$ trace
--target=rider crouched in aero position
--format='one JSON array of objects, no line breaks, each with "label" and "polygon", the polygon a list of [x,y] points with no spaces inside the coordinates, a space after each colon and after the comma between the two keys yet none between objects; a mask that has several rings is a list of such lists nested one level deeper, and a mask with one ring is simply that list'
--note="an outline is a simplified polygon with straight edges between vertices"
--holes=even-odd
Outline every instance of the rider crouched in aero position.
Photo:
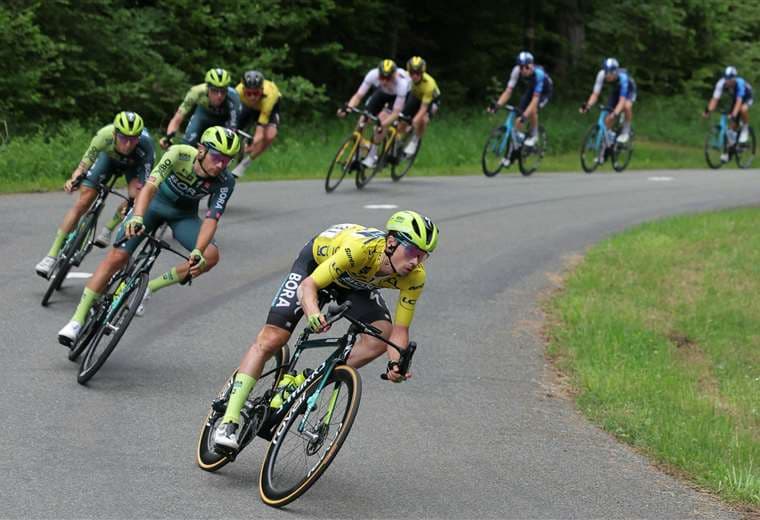
[{"label": "rider crouched in aero position", "polygon": [[[524,131],[524,121],[529,119],[531,127],[531,135],[525,140],[524,145],[530,147],[535,146],[538,138],[538,128],[539,122],[538,111],[546,106],[553,94],[553,82],[542,66],[535,65],[533,55],[529,52],[520,52],[517,58],[516,63],[511,72],[506,87],[495,104],[488,108],[489,113],[507,104],[515,87],[520,79],[526,82],[528,87],[521,98],[518,108],[518,112],[522,116],[518,119],[517,126],[520,131]],[[505,166],[508,166],[509,158],[504,158]]]},{"label": "rider crouched in aero position", "polygon": [[[239,447],[237,432],[240,421],[240,412],[267,360],[287,342],[302,316],[306,314],[310,328],[317,332],[327,330],[325,317],[320,310],[319,290],[327,288],[334,292],[337,302],[352,301],[351,313],[357,319],[368,322],[383,331],[383,336],[398,345],[409,345],[409,329],[417,302],[423,290],[426,275],[423,263],[436,248],[439,234],[437,226],[429,219],[413,211],[401,211],[392,215],[386,224],[387,232],[354,224],[340,224],[323,231],[304,246],[274,298],[266,322],[242,360],[234,381],[226,412],[214,435],[215,444],[234,449]],[[387,374],[390,381],[399,382],[405,379],[398,372],[399,353],[379,340],[362,334],[348,360],[348,364],[357,369],[387,352],[389,360]],[[394,288],[400,291],[394,322],[378,288]]]},{"label": "rider crouched in aero position", "polygon": [[[136,113],[124,111],[117,114],[113,123],[101,128],[93,138],[81,161],[64,185],[64,190],[70,193],[77,189],[73,184],[84,176],[79,199],[67,213],[57,232],[48,254],[36,266],[37,275],[47,278],[68,234],[75,228],[80,218],[89,208],[97,196],[97,187],[99,183],[107,181],[110,176],[124,174],[127,182],[129,198],[134,199],[142,186],[146,176],[151,171],[155,157],[153,143],[150,135],[144,127],[143,119]],[[123,202],[119,207],[94,242],[100,247],[106,247],[110,241],[111,231],[122,221],[127,203]]]},{"label": "rider crouched in aero position", "polygon": [[[398,68],[393,60],[385,59],[380,62],[379,66],[369,71],[358,89],[347,104],[347,108],[356,108],[371,87],[377,88],[365,103],[366,110],[372,114],[379,117],[380,122],[373,137],[373,142],[368,154],[362,163],[368,168],[374,168],[378,159],[378,147],[381,143],[387,129],[400,115],[404,106],[407,94],[410,89],[411,80],[407,72]],[[392,105],[392,111],[389,113],[381,111],[386,104]],[[342,108],[337,111],[337,116],[342,118],[346,116],[346,111]]]},{"label": "rider crouched in aero position", "polygon": [[199,138],[210,126],[223,126],[234,130],[238,128],[238,121],[241,110],[241,103],[237,91],[230,86],[231,76],[225,69],[213,68],[206,73],[204,83],[191,87],[166,128],[166,135],[161,139],[159,145],[166,150],[171,144],[171,140],[179,129],[187,114],[193,113],[183,135],[182,143],[195,147]]},{"label": "rider crouched in aero position", "polygon": [[616,58],[608,58],[604,60],[602,69],[597,74],[592,93],[586,102],[578,109],[582,113],[586,113],[597,101],[603,87],[603,82],[616,82],[607,104],[610,113],[606,116],[605,123],[607,130],[611,129],[620,114],[624,114],[624,121],[622,131],[617,137],[617,142],[626,143],[630,139],[630,135],[633,113],[633,105],[636,101],[637,93],[636,85],[633,79],[625,69],[620,68]]},{"label": "rider crouched in aero position", "polygon": [[271,145],[277,135],[280,122],[280,109],[279,102],[281,94],[275,83],[265,79],[262,73],[254,70],[246,71],[241,82],[235,87],[242,104],[242,108],[239,120],[239,128],[244,131],[250,124],[255,122],[255,129],[252,142],[246,146],[245,153],[249,155],[242,160],[231,173],[237,177],[243,175],[247,167]]},{"label": "rider crouched in aero position", "polygon": [[[404,152],[408,157],[415,153],[420,139],[422,138],[431,119],[438,112],[440,91],[434,78],[427,73],[427,65],[425,60],[417,55],[407,60],[406,69],[412,81],[411,90],[402,111],[404,115],[412,117],[412,126],[414,130],[414,135],[405,148]],[[407,125],[402,123],[405,128]]]},{"label": "rider crouched in aero position", "polygon": [[[112,249],[98,267],[85,288],[79,304],[71,320],[59,332],[58,339],[61,344],[71,347],[77,338],[89,310],[102,293],[114,273],[124,266],[143,238],[140,234],[149,233],[166,221],[171,228],[174,236],[190,253],[190,260],[174,267],[169,271],[150,281],[142,302],[147,300],[152,292],[186,280],[189,276],[196,277],[215,266],[219,259],[219,251],[213,240],[218,224],[235,186],[235,179],[225,168],[240,147],[240,141],[236,133],[231,130],[216,126],[206,130],[196,148],[186,145],[173,145],[163,156],[159,164],[154,168],[117,236],[117,244],[125,235],[129,240]],[[199,201],[209,194],[208,209],[202,222],[198,215]],[[143,314],[142,303],[137,310],[138,316]]]},{"label": "rider crouched in aero position", "polygon": [[[716,83],[713,95],[706,108],[703,113],[703,117],[708,117],[710,113],[716,109],[724,88],[728,89],[729,93],[733,95],[733,100],[730,111],[730,115],[733,120],[732,125],[732,130],[737,130],[737,124],[741,121],[738,143],[743,144],[749,140],[749,109],[753,103],[753,98],[751,85],[743,78],[738,76],[737,69],[732,66],[728,66],[725,70],[722,78]],[[725,153],[721,157],[721,161],[728,162],[728,154]]]}]

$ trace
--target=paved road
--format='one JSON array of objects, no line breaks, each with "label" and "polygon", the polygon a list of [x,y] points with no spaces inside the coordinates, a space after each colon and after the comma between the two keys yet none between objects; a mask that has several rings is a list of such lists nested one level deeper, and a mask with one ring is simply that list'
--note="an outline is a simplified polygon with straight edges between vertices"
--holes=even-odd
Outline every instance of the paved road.
[{"label": "paved road", "polygon": [[[56,331],[67,321],[81,293],[83,280],[71,280],[47,310],[38,305],[45,285],[32,268],[49,246],[54,228],[71,200],[63,194],[0,196],[0,241],[3,245],[0,363],[0,437],[3,441],[0,472],[3,517],[120,518],[132,517],[196,518],[424,518],[737,518],[735,514],[708,497],[657,471],[645,460],[584,420],[569,401],[554,397],[537,327],[536,296],[550,284],[546,274],[561,271],[567,259],[602,238],[642,221],[673,214],[756,203],[760,194],[758,172],[679,171],[614,174],[540,174],[528,179],[514,176],[406,179],[397,185],[380,178],[359,193],[350,184],[327,196],[317,181],[249,183],[238,187],[220,227],[221,265],[188,288],[178,287],[159,293],[150,301],[147,316],[134,323],[107,364],[86,389],[75,382],[75,368],[56,341]],[[199,425],[211,399],[262,323],[272,295],[301,245],[314,233],[334,223],[347,221],[382,226],[391,209],[366,209],[367,204],[393,204],[431,214],[443,229],[440,248],[428,263],[429,281],[412,330],[420,345],[412,383],[394,387],[378,379],[385,362],[378,361],[362,370],[365,387],[357,422],[335,463],[315,487],[283,513],[266,507],[257,498],[257,481],[264,443],[253,444],[237,461],[217,474],[207,474],[194,466],[194,448]],[[80,269],[90,272],[103,255],[97,250]]]}]

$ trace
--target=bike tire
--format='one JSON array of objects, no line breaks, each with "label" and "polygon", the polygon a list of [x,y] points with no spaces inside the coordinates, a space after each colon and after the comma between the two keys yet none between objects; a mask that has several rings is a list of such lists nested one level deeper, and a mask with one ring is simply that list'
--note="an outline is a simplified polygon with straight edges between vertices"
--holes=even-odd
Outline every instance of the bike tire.
[{"label": "bike tire", "polygon": [[[587,173],[593,173],[598,168],[599,164],[598,160],[599,154],[599,150],[596,144],[599,132],[599,127],[597,124],[593,124],[587,131],[581,146],[580,157],[582,169]],[[603,141],[601,146],[604,146]]]},{"label": "bike tire", "polygon": [[[323,417],[320,408],[330,402],[333,388],[340,388],[340,394],[334,408],[333,420],[338,424],[333,439],[326,438],[332,429],[328,426],[323,430],[324,424],[319,427],[318,439],[311,439],[303,445],[304,451],[300,451],[291,447],[291,440],[296,446],[305,439],[298,434],[297,428],[307,404],[307,399],[317,387],[322,378],[313,381],[294,403],[277,427],[261,467],[259,482],[260,499],[267,505],[278,508],[285,506],[302,495],[318,480],[334,459],[350,431],[358,410],[361,398],[361,379],[356,370],[347,365],[336,366],[330,375],[327,384],[321,393],[315,409],[309,417],[320,424]],[[300,462],[309,455],[316,456],[316,462],[311,469],[305,468],[303,472],[295,471],[299,475],[292,484],[282,485],[280,472],[293,468],[295,458]],[[282,470],[278,465],[279,456],[285,459],[282,463]],[[322,454],[322,449],[328,440],[330,441]],[[345,403],[340,402],[343,396]]]},{"label": "bike tire", "polygon": [[[400,160],[398,164],[391,164],[391,179],[396,182],[402,179],[409,171],[414,163],[422,145],[422,139],[419,139],[414,153],[410,156],[404,156],[404,158]],[[408,141],[408,138],[404,143],[400,144],[399,148],[403,151]],[[413,132],[408,132],[407,136],[411,136]]]},{"label": "bike tire", "polygon": [[736,147],[735,158],[737,166],[742,169],[747,169],[751,167],[753,159],[754,159],[756,150],[756,141],[754,129],[751,126],[748,131],[749,133],[749,138],[747,143],[739,144],[737,143]]},{"label": "bike tire", "polygon": [[356,143],[356,136],[353,134],[342,143],[328,169],[325,181],[325,191],[329,193],[335,190],[349,171],[351,170],[354,162],[358,161],[357,154],[359,146],[354,146]]},{"label": "bike tire", "polygon": [[70,270],[73,265],[74,257],[80,249],[84,247],[85,243],[95,224],[97,216],[92,212],[84,216],[84,220],[77,227],[77,233],[66,245],[59,255],[59,261],[56,262],[53,275],[46,291],[43,296],[41,303],[42,306],[47,306],[50,298],[54,292],[60,289]]},{"label": "bike tire", "polygon": [[[229,454],[216,451],[213,436],[214,431],[223,417],[224,412],[217,411],[212,407],[203,422],[196,447],[196,464],[205,471],[214,472],[220,469],[233,460]],[[273,389],[282,376],[289,360],[289,347],[285,344],[266,364],[262,373],[277,368],[275,372],[266,377],[267,383],[262,383],[261,377],[248,397],[249,401],[263,395],[268,390]],[[237,369],[228,379],[217,396],[217,400],[228,401],[234,378],[237,373]],[[255,436],[257,432],[251,432],[249,441],[241,444],[238,454]]]},{"label": "bike tire", "polygon": [[519,164],[519,168],[523,176],[529,176],[537,170],[543,158],[547,145],[547,139],[545,129],[539,125],[538,130],[538,137],[536,146],[530,147],[523,145],[520,149],[518,160]]},{"label": "bike tire", "polygon": [[629,164],[633,153],[633,144],[635,135],[633,130],[631,129],[629,136],[629,140],[625,144],[616,143],[613,149],[612,162],[613,169],[617,172],[621,172],[625,170]]},{"label": "bike tire", "polygon": [[503,167],[502,161],[509,149],[509,138],[506,142],[503,151],[501,148],[501,143],[506,130],[504,126],[499,126],[492,129],[483,149],[481,160],[482,170],[485,176],[492,177],[499,173]]},{"label": "bike tire", "polygon": [[[77,380],[80,384],[84,384],[92,378],[103,365],[113,351],[130,324],[141,302],[149,281],[148,273],[142,272],[139,276],[139,282],[126,293],[113,314],[113,323],[102,323],[87,347],[81,360],[80,369]],[[105,336],[111,336],[104,348],[98,351]],[[107,334],[106,331],[113,327],[116,329]]]},{"label": "bike tire", "polygon": [[[720,155],[725,151],[725,138],[721,143],[720,136],[720,125],[714,125],[708,132],[705,139],[704,152],[705,158],[708,165],[711,169],[719,169],[724,164],[720,159]],[[714,156],[710,156],[712,151]]]}]

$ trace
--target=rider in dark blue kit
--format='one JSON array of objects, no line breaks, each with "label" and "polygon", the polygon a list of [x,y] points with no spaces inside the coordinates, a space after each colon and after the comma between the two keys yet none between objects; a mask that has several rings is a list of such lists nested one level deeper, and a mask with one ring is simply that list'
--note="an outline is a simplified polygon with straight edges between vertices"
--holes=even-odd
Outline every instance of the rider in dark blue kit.
[{"label": "rider in dark blue kit", "polygon": [[[753,103],[753,95],[751,85],[743,78],[738,75],[736,68],[732,66],[728,66],[724,71],[723,77],[717,82],[712,97],[703,113],[703,117],[708,117],[710,113],[716,109],[724,88],[725,87],[733,97],[730,111],[730,115],[732,119],[731,128],[738,131],[738,123],[741,122],[741,127],[738,140],[740,144],[746,143],[749,139],[749,109]],[[724,154],[721,158],[724,162],[728,160],[728,154]]]},{"label": "rider in dark blue kit", "polygon": [[633,106],[637,97],[637,90],[635,82],[626,69],[620,68],[617,59],[611,57],[604,60],[603,64],[596,77],[592,93],[586,102],[578,109],[582,113],[586,113],[597,101],[605,82],[611,82],[614,86],[608,99],[607,106],[609,113],[604,121],[606,126],[609,130],[622,112],[624,116],[623,129],[617,137],[617,142],[624,143],[629,141],[633,112]]}]

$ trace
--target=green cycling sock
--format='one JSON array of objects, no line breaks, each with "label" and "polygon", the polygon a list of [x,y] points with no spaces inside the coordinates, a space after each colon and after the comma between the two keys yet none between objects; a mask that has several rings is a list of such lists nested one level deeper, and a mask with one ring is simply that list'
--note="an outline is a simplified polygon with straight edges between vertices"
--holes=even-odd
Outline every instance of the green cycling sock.
[{"label": "green cycling sock", "polygon": [[123,220],[122,214],[120,208],[116,210],[116,211],[112,217],[112,219],[105,224],[106,230],[113,231],[119,224]]},{"label": "green cycling sock", "polygon": [[149,282],[148,287],[152,293],[154,293],[159,290],[168,286],[178,283],[180,280],[177,274],[176,266],[171,269],[171,270],[158,277],[154,279]]},{"label": "green cycling sock", "polygon": [[238,372],[235,377],[232,390],[230,396],[225,414],[222,422],[239,424],[240,420],[240,412],[248,396],[255,385],[256,379],[246,374]]},{"label": "green cycling sock", "polygon": [[52,245],[48,253],[48,256],[55,257],[59,254],[60,250],[67,235],[68,234],[64,232],[60,229],[57,229],[56,235]]},{"label": "green cycling sock", "polygon": [[83,294],[72,319],[71,320],[83,325],[88,312],[96,299],[100,297],[100,293],[97,293],[86,287],[85,288]]}]

